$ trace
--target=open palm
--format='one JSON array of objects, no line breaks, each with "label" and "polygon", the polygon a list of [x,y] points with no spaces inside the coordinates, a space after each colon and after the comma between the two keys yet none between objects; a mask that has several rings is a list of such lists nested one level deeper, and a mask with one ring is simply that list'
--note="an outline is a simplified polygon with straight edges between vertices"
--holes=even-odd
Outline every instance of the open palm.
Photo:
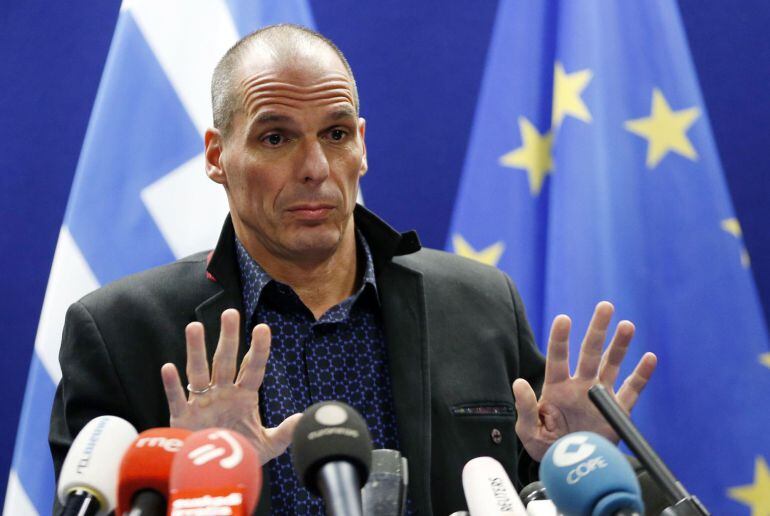
[{"label": "open palm", "polygon": [[237,378],[236,374],[239,325],[239,315],[236,310],[230,309],[223,312],[221,319],[221,333],[212,364],[212,372],[210,377],[204,342],[204,329],[201,323],[195,322],[186,327],[187,357],[187,375],[191,392],[187,398],[177,370],[173,364],[166,364],[160,369],[170,412],[170,426],[197,430],[215,427],[231,429],[240,433],[250,441],[257,451],[263,464],[283,453],[290,443],[294,428],[302,414],[295,414],[285,419],[278,427],[270,429],[264,427],[260,417],[258,391],[262,383],[269,354],[271,335],[268,327],[262,323],[253,329],[251,347],[243,359]]},{"label": "open palm", "polygon": [[[569,338],[571,322],[567,316],[559,315],[554,319],[551,329],[546,357],[546,372],[542,391],[539,401],[527,380],[517,379],[512,386],[518,413],[516,432],[528,453],[533,459],[540,461],[548,448],[555,440],[568,433],[582,430],[596,432],[617,443],[617,436],[588,398],[588,391],[595,383],[601,383],[612,393],[622,363],[634,332],[634,325],[628,321],[620,321],[606,351],[601,353],[614,308],[609,302],[602,302],[597,305],[582,344],[575,374],[570,376],[569,363]],[[647,352],[614,396],[628,414],[652,375],[657,363],[655,355]]]}]

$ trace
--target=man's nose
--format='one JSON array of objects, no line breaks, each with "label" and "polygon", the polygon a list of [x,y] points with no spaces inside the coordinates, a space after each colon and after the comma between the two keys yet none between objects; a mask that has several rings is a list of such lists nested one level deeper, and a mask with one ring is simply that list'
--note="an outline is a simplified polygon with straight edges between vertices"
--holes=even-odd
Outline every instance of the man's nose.
[{"label": "man's nose", "polygon": [[320,182],[326,179],[329,175],[329,162],[325,153],[321,142],[314,139],[309,139],[304,142],[302,156],[300,157],[301,161],[299,165],[299,173],[302,182]]}]

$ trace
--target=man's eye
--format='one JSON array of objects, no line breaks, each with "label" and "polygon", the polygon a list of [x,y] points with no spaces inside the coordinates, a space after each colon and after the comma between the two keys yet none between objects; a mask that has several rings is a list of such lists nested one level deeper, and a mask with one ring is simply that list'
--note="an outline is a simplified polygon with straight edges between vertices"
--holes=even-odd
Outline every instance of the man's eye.
[{"label": "man's eye", "polygon": [[341,129],[333,129],[330,133],[331,140],[332,139],[336,141],[339,141],[345,138],[347,132]]},{"label": "man's eye", "polygon": [[263,138],[265,142],[272,146],[276,146],[280,144],[284,141],[284,138],[279,134],[271,134]]}]

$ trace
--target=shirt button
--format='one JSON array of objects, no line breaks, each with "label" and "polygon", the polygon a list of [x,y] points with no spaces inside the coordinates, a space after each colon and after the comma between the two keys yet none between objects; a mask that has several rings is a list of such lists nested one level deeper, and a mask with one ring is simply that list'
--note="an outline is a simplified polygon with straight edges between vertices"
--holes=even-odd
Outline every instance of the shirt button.
[{"label": "shirt button", "polygon": [[491,431],[490,435],[493,443],[499,445],[502,441],[502,434],[500,430],[494,427]]}]

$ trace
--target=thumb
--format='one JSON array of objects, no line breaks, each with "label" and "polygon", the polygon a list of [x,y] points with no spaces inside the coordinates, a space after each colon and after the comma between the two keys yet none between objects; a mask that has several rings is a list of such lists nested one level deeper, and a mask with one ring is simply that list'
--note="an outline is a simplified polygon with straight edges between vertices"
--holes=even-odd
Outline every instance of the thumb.
[{"label": "thumb", "polygon": [[535,435],[539,422],[537,399],[534,391],[530,385],[526,380],[519,378],[513,383],[512,388],[517,413],[516,432],[522,442],[525,442]]},{"label": "thumb", "polygon": [[267,436],[270,440],[275,450],[277,451],[276,456],[282,454],[291,443],[295,428],[302,416],[301,412],[293,415],[286,418],[281,424],[274,428],[266,430]]}]

